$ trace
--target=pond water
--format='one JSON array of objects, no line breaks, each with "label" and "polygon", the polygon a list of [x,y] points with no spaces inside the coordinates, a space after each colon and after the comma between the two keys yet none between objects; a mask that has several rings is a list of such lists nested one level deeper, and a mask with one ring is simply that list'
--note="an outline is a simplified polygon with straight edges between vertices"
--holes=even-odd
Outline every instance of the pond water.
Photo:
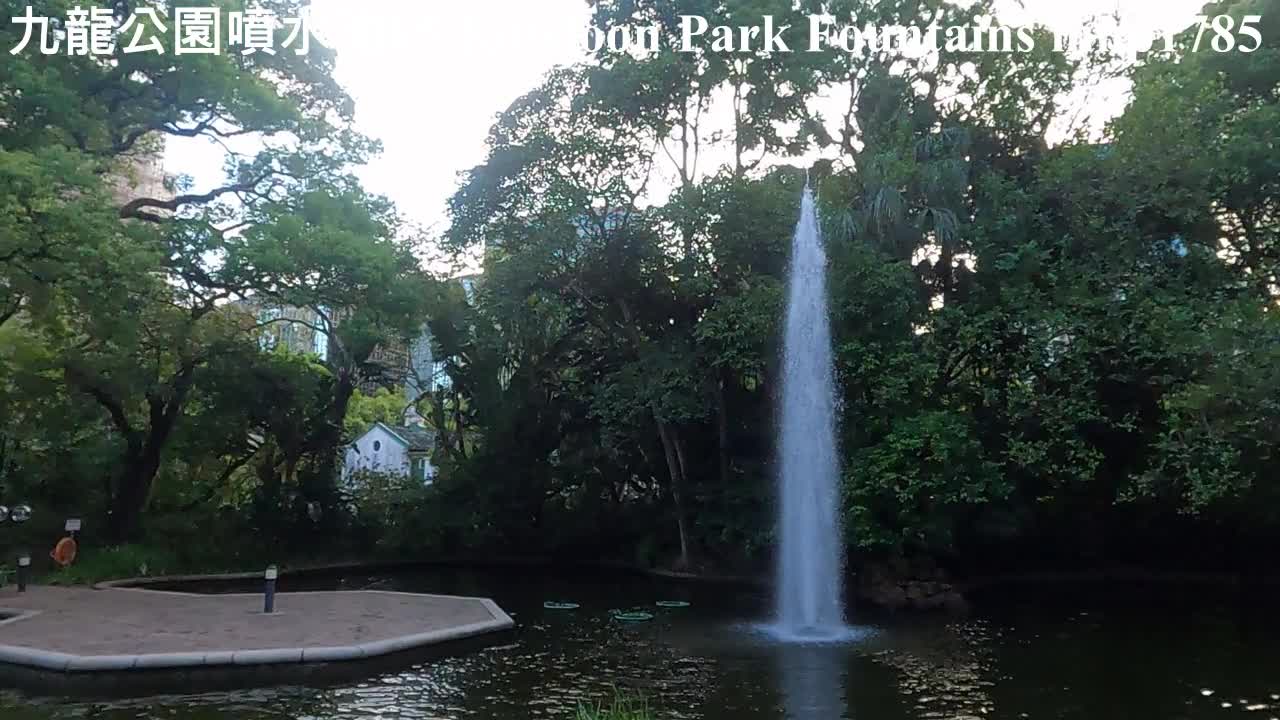
[{"label": "pond water", "polygon": [[[282,581],[285,589],[366,588],[489,596],[514,615],[519,629],[441,657],[405,659],[378,668],[351,666],[354,677],[270,688],[124,698],[42,695],[0,690],[0,719],[11,720],[90,718],[97,720],[231,720],[377,718],[529,720],[572,716],[577,702],[608,699],[616,687],[644,696],[657,718],[715,720],[957,718],[1057,718],[1065,720],[1217,718],[1267,719],[1280,717],[1280,622],[1269,608],[1243,601],[1246,592],[1159,586],[1004,591],[980,600],[968,618],[879,614],[855,607],[858,639],[844,645],[792,646],[775,644],[755,628],[771,604],[766,591],[709,585],[681,584],[630,575],[580,575],[530,570],[438,570]],[[625,624],[610,619],[610,609],[644,606],[656,615],[651,622]],[[573,611],[543,609],[547,600],[579,603]],[[686,600],[690,607],[665,609],[653,605],[660,600]]]}]

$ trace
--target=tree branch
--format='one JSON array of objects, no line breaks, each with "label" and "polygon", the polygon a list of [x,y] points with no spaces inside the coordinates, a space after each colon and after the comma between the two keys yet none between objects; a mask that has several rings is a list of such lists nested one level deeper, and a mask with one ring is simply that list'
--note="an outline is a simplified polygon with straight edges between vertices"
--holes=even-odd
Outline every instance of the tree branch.
[{"label": "tree branch", "polygon": [[82,370],[69,363],[63,366],[64,376],[69,384],[77,388],[94,399],[107,410],[116,428],[126,437],[131,434],[133,430],[123,405],[120,401],[99,385]]},{"label": "tree branch", "polygon": [[120,209],[119,216],[123,219],[140,219],[153,221],[163,219],[157,214],[140,212],[145,208],[174,211],[185,205],[208,203],[224,195],[252,190],[272,174],[264,173],[254,179],[217,188],[206,193],[179,195],[167,200],[152,198],[137,198],[127,203]]}]

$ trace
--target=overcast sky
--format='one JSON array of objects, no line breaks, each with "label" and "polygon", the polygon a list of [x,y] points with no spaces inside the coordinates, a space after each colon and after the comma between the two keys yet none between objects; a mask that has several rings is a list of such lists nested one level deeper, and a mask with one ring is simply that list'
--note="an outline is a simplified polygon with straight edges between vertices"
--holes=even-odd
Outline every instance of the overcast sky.
[{"label": "overcast sky", "polygon": [[[385,153],[359,174],[371,190],[390,196],[407,216],[425,225],[443,226],[445,203],[456,187],[458,173],[484,160],[484,142],[495,115],[537,84],[544,73],[555,65],[574,62],[583,56],[589,10],[585,0],[340,0],[314,0],[312,30],[338,51],[337,78],[355,98],[358,124],[364,132],[383,141]],[[1119,12],[1127,29],[1144,35],[1189,25],[1203,0],[1024,0],[1021,10],[1010,0],[1010,12],[1001,15],[1001,22],[1014,25],[1040,21],[1057,30],[1071,32],[1090,14]],[[203,141],[171,140],[166,153],[166,172],[193,176],[197,188],[211,187],[221,179],[222,149]],[[1098,114],[1115,113],[1123,104],[1123,97],[1094,98]]]}]

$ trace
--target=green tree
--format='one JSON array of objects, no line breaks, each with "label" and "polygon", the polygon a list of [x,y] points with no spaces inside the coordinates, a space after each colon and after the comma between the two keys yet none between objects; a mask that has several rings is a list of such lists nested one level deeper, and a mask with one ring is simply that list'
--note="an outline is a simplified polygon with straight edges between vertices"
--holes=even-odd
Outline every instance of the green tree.
[{"label": "green tree", "polygon": [[[44,335],[69,388],[102,408],[123,449],[110,496],[110,534],[117,539],[134,537],[165,452],[186,410],[201,368],[252,341],[256,323],[225,311],[226,302],[250,297],[313,310],[330,341],[329,365],[335,380],[327,414],[314,425],[308,448],[319,457],[318,476],[333,476],[347,402],[377,348],[401,342],[422,315],[421,273],[412,254],[413,239],[401,226],[388,202],[365,194],[348,171],[378,148],[352,129],[353,103],[332,77],[334,53],[314,40],[309,53],[201,55],[176,63],[161,54],[133,53],[111,59],[19,52],[0,71],[0,200],[7,210],[4,241],[0,241],[0,320],[19,316]],[[217,143],[236,136],[254,136],[260,149],[248,156],[229,153],[224,184],[198,192],[182,177],[159,197],[141,196],[126,180],[155,158],[162,138],[204,138]],[[306,3],[282,0],[261,4],[281,17],[298,16]],[[71,2],[35,2],[35,14],[64,17]],[[171,28],[173,4],[148,3]],[[116,32],[137,4],[115,7]],[[17,44],[17,24],[0,31],[0,43]],[[224,12],[244,8],[245,2],[221,2]],[[0,10],[18,16],[17,3],[6,3]]]}]

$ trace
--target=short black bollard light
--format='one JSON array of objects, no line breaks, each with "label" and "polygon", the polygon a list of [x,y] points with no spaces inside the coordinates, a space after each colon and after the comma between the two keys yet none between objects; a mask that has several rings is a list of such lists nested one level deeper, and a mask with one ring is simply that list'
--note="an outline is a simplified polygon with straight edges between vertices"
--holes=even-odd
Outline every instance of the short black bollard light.
[{"label": "short black bollard light", "polygon": [[278,571],[275,565],[267,566],[264,576],[265,580],[264,601],[264,613],[269,614],[274,612],[274,600]]},{"label": "short black bollard light", "polygon": [[17,583],[19,592],[25,592],[26,590],[31,559],[29,555],[24,554],[18,558]]}]

